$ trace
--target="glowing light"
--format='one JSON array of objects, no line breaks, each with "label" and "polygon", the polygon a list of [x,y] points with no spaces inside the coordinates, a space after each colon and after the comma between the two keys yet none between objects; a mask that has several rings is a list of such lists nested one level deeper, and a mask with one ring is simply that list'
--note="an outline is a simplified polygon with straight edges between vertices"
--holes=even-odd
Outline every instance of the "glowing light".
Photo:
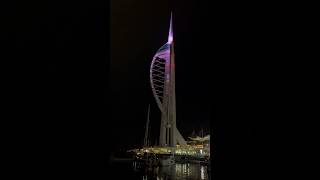
[{"label": "glowing light", "polygon": [[173,35],[172,24],[172,14],[171,12],[170,25],[169,34],[168,39],[168,43],[172,43],[173,39]]}]

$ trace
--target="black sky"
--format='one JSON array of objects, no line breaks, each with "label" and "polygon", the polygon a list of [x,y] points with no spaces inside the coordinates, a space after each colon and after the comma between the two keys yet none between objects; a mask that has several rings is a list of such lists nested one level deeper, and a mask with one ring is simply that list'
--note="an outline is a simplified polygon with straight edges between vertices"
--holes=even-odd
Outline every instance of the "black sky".
[{"label": "black sky", "polygon": [[[310,103],[299,102],[299,94],[303,95],[302,99],[315,99],[308,96],[310,92],[300,92],[300,87],[307,87],[306,83],[299,85],[301,81],[305,82],[316,74],[304,77],[300,65],[305,59],[309,59],[301,46],[306,46],[312,44],[298,41],[304,39],[311,39],[307,21],[317,16],[302,13],[300,7],[290,8],[288,3],[281,7],[281,3],[212,1],[210,5],[203,1],[179,1],[115,0],[111,3],[104,1],[62,1],[20,2],[8,1],[8,5],[4,5],[2,26],[1,41],[6,49],[1,49],[2,95],[2,126],[4,134],[3,156],[9,159],[5,167],[15,167],[10,176],[21,175],[46,179],[54,176],[58,178],[65,177],[72,178],[89,176],[85,179],[101,179],[93,177],[102,175],[104,180],[109,175],[108,160],[111,151],[123,147],[129,147],[142,141],[146,117],[147,105],[151,102],[153,119],[159,117],[150,88],[148,72],[152,56],[167,38],[170,11],[173,9],[176,58],[176,71],[177,111],[178,125],[185,136],[194,129],[211,125],[215,179],[262,179],[268,175],[273,180],[279,172],[286,178],[288,174],[301,171],[283,171],[289,163],[299,167],[294,161],[308,154],[294,151],[312,136],[302,138],[302,122],[308,119],[302,109]],[[158,131],[157,124],[153,124],[152,130]],[[298,58],[298,63],[293,62]]]}]

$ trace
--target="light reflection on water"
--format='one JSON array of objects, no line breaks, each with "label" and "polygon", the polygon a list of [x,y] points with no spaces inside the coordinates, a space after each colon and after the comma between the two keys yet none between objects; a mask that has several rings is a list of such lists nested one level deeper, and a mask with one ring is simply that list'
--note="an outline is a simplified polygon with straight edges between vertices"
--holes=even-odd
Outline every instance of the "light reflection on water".
[{"label": "light reflection on water", "polygon": [[209,180],[207,171],[207,167],[199,164],[192,164],[188,163],[180,164],[176,164],[172,166],[162,167],[159,168],[158,173],[151,175],[143,174],[141,179],[144,180],[149,180],[153,179],[160,180]]}]

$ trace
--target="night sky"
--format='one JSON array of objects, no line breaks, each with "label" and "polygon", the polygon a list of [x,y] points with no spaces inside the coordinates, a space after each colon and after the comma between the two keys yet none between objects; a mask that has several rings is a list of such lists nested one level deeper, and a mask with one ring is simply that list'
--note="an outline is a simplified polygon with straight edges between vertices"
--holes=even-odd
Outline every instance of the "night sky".
[{"label": "night sky", "polygon": [[[215,1],[210,5],[202,1],[113,0],[111,4],[105,1],[64,1],[18,2],[10,1],[4,6],[2,26],[1,41],[9,50],[2,49],[1,55],[2,89],[2,126],[5,131],[3,138],[9,143],[1,147],[8,152],[3,155],[10,158],[6,167],[14,165],[15,169],[10,175],[32,173],[31,178],[43,172],[47,176],[65,177],[66,172],[71,179],[88,175],[88,179],[99,179],[92,176],[98,175],[107,176],[108,162],[111,152],[123,148],[129,148],[142,144],[148,104],[152,104],[151,127],[153,141],[158,137],[160,114],[150,89],[149,74],[150,63],[154,54],[167,40],[171,9],[173,13],[173,21],[176,61],[177,125],[185,139],[194,130],[211,130],[215,176],[224,179],[260,179],[266,175],[282,172],[289,162],[296,161],[296,157],[308,154],[294,151],[299,146],[311,136],[302,139],[301,122],[307,119],[301,107],[310,104],[305,102],[297,103],[299,94],[310,95],[296,90],[306,85],[297,84],[314,76],[302,77],[301,67],[290,67],[295,65],[299,66],[309,53],[302,53],[299,47],[310,44],[297,42],[299,33],[306,36],[311,32],[301,33],[299,27],[305,27],[305,23],[310,17],[301,18],[302,14],[299,8],[288,8],[288,3],[281,7],[279,3],[220,2]],[[299,114],[303,114],[299,120],[295,129],[291,127]],[[293,142],[291,147],[286,150],[289,140]],[[299,57],[298,64],[292,61]],[[315,99],[304,96],[300,99]],[[289,173],[282,173],[285,178]],[[284,132],[291,129],[293,133]]]},{"label": "night sky", "polygon": [[9,73],[14,80],[10,80],[9,90],[12,95],[8,96],[11,104],[18,105],[22,109],[13,114],[21,117],[21,123],[17,123],[12,126],[19,136],[19,140],[27,143],[21,147],[30,146],[42,146],[35,151],[31,149],[23,152],[42,154],[50,161],[58,163],[63,161],[65,166],[75,163],[86,162],[96,159],[101,163],[107,161],[111,152],[123,148],[132,148],[142,144],[146,120],[148,103],[151,103],[151,127],[153,144],[158,137],[160,114],[150,89],[149,72],[150,64],[154,54],[167,40],[171,10],[174,16],[174,33],[176,61],[177,124],[183,136],[187,137],[194,130],[198,131],[202,128],[208,133],[211,115],[211,103],[209,90],[210,70],[207,59],[208,49],[203,43],[206,39],[205,33],[207,28],[206,8],[198,3],[159,1],[113,1],[110,5],[107,1],[73,2],[44,1],[40,3],[12,3],[5,13],[6,20],[4,26],[7,31],[8,42],[7,47],[13,47],[13,52],[7,51],[9,62],[13,63],[12,69]]},{"label": "night sky", "polygon": [[153,97],[150,86],[149,73],[150,65],[154,54],[162,45],[166,43],[169,29],[170,10],[173,9],[173,22],[176,60],[176,82],[177,116],[177,126],[186,140],[193,130],[197,132],[203,128],[205,132],[209,133],[210,112],[211,104],[209,89],[209,72],[204,68],[203,49],[200,39],[204,37],[201,33],[205,27],[202,22],[207,13],[205,9],[202,12],[193,4],[184,3],[183,5],[177,3],[169,5],[167,1],[128,1],[124,3],[120,1],[114,1],[111,5],[111,75],[112,119],[115,119],[120,134],[124,133],[130,136],[119,135],[119,141],[127,145],[141,145],[144,135],[144,130],[147,117],[147,107],[149,102],[151,105],[151,117],[152,145],[158,137],[160,120],[160,113]]}]

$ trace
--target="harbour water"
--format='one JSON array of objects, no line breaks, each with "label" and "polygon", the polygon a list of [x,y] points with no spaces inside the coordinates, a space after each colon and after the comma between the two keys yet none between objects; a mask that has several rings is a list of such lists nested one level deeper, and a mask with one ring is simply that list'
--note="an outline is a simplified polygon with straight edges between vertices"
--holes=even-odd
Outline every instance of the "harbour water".
[{"label": "harbour water", "polygon": [[164,167],[160,167],[156,173],[151,172],[153,173],[147,172],[144,168],[138,167],[141,166],[137,163],[133,162],[129,163],[114,163],[112,166],[112,170],[114,174],[117,179],[143,180],[153,180],[151,179],[160,180],[210,180],[210,177],[207,170],[207,166],[201,165],[202,164],[182,163],[176,163],[175,165]]}]

